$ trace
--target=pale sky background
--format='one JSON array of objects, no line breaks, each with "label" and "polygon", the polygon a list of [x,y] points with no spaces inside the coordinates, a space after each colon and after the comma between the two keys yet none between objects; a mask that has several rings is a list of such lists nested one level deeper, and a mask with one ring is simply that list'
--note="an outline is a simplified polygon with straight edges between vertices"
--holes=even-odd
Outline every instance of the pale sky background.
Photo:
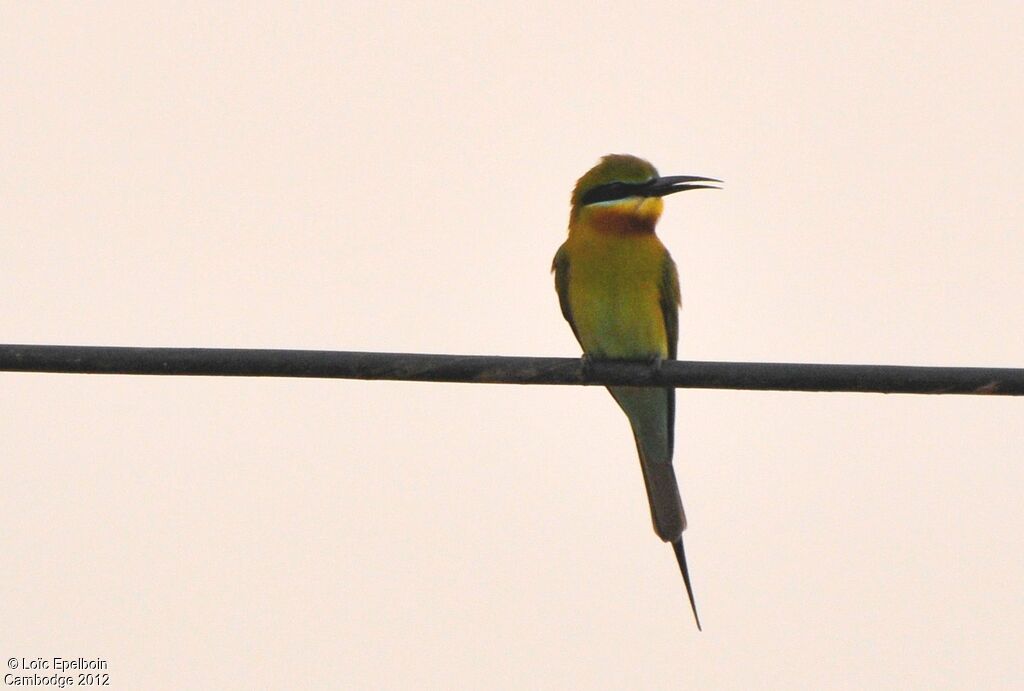
[{"label": "pale sky background", "polygon": [[[668,3],[368,3],[288,8],[285,3],[2,3],[0,14],[0,342],[248,347],[573,356],[580,352],[559,312],[548,265],[565,232],[572,183],[605,152],[631,152],[651,159],[663,173],[723,177],[726,190],[669,197],[659,232],[681,268],[683,359],[1001,366],[1024,366],[1024,209],[1024,7],[1019,3]],[[704,633],[695,630],[671,550],[653,535],[628,423],[602,389],[295,380],[0,374],[0,658],[106,658],[113,688],[1010,689],[1024,684],[1023,400],[1000,398],[679,391],[677,465],[690,523],[686,541]]]}]

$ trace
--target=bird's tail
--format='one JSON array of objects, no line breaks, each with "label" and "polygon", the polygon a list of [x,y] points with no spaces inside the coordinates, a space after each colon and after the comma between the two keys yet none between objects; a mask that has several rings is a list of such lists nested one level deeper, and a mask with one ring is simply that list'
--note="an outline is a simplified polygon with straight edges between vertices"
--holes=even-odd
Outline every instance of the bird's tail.
[{"label": "bird's tail", "polygon": [[610,391],[629,419],[633,431],[649,502],[654,530],[663,541],[671,542],[678,538],[687,525],[672,462],[673,391],[656,388],[634,387],[610,387]]},{"label": "bird's tail", "polygon": [[681,535],[672,542],[673,548],[681,571],[688,597],[698,630],[702,631],[700,620],[697,611],[694,597],[690,581],[689,572]]},{"label": "bird's tail", "polygon": [[686,520],[672,463],[674,412],[674,390],[642,387],[610,387],[611,393],[629,418],[634,434],[650,508],[654,530],[661,539],[672,544],[698,629],[701,630],[682,540],[682,533],[686,526]]}]

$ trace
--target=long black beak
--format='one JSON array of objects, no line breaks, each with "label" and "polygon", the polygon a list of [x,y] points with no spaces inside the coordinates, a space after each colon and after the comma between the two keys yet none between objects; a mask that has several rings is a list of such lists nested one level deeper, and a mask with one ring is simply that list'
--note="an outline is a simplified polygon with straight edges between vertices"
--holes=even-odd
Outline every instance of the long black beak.
[{"label": "long black beak", "polygon": [[589,190],[581,197],[580,204],[586,205],[611,201],[633,197],[661,197],[678,192],[695,189],[721,189],[717,186],[697,183],[723,183],[718,179],[696,176],[668,176],[637,183],[613,182],[600,185]]},{"label": "long black beak", "polygon": [[678,192],[696,189],[721,189],[717,185],[699,184],[694,183],[715,183],[722,184],[722,181],[717,179],[697,176],[669,176],[658,178],[648,183],[647,189],[643,192],[644,196],[656,196],[661,197]]}]

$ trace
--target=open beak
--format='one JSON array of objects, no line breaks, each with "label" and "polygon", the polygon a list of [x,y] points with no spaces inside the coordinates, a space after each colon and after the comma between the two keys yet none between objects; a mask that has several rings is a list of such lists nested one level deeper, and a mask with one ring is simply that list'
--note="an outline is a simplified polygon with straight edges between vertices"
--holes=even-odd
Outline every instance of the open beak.
[{"label": "open beak", "polygon": [[715,185],[699,183],[722,183],[719,179],[697,176],[669,176],[638,183],[612,182],[592,188],[583,195],[580,204],[584,205],[607,202],[612,202],[633,197],[661,197],[678,192],[696,189],[721,189]]},{"label": "open beak", "polygon": [[661,197],[678,192],[696,189],[722,189],[716,185],[702,184],[698,183],[715,183],[722,184],[722,181],[717,179],[697,176],[669,176],[658,178],[650,182],[644,192],[644,196]]}]

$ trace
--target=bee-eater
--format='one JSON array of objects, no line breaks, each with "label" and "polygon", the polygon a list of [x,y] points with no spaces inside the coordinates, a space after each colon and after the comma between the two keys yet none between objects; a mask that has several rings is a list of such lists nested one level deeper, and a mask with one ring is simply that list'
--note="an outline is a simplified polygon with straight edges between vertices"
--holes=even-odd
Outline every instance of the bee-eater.
[{"label": "bee-eater", "polygon": [[[676,265],[654,231],[663,209],[662,197],[681,191],[711,187],[718,179],[693,176],[660,177],[652,164],[633,155],[608,155],[579,179],[572,193],[568,237],[556,253],[552,267],[561,309],[588,359],[664,360],[676,358],[678,335],[679,283]],[[675,388],[613,386],[608,389],[629,420],[634,434],[656,535],[673,546],[697,625],[700,630],[682,539],[686,520],[672,463],[673,459]]]}]

